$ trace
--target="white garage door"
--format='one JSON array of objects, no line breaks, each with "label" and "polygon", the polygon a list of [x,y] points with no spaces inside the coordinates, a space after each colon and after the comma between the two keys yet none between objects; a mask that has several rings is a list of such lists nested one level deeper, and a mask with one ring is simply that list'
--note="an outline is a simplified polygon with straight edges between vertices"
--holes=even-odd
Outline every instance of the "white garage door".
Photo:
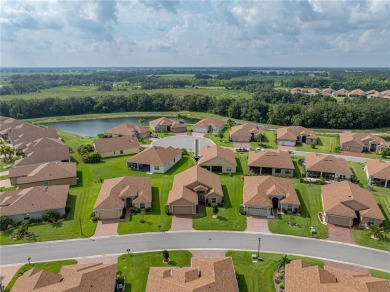
[{"label": "white garage door", "polygon": [[190,206],[174,206],[173,209],[173,214],[183,214],[181,215],[188,214],[192,214],[192,207]]},{"label": "white garage door", "polygon": [[293,141],[279,140],[278,143],[278,145],[285,146],[295,146],[295,142]]},{"label": "white garage door", "polygon": [[112,219],[119,218],[120,216],[120,214],[118,210],[116,209],[112,209],[108,210],[99,210],[98,213],[99,219]]},{"label": "white garage door", "polygon": [[248,206],[247,209],[247,215],[262,216],[267,216],[267,208],[263,208],[259,207]]}]

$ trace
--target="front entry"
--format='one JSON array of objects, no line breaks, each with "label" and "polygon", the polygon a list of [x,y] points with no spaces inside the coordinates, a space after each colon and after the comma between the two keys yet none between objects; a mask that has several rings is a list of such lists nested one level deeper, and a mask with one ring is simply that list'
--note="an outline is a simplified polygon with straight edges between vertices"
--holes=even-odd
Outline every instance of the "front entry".
[{"label": "front entry", "polygon": [[302,136],[301,138],[301,142],[304,143],[306,143],[307,139],[307,137],[306,136]]},{"label": "front entry", "polygon": [[132,207],[132,198],[130,197],[128,197],[126,198],[125,207],[128,208]]},{"label": "front entry", "polygon": [[273,209],[274,208],[279,208],[279,199],[277,197],[273,197],[272,200]]}]

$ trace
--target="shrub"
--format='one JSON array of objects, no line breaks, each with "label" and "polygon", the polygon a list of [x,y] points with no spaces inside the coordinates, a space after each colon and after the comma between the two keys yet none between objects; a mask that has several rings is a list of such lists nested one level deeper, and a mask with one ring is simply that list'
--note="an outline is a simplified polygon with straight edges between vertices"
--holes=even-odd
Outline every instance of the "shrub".
[{"label": "shrub", "polygon": [[94,216],[89,219],[93,222],[97,222],[98,219],[96,219],[98,218]]},{"label": "shrub", "polygon": [[82,158],[84,163],[97,163],[101,162],[102,158],[101,154],[99,153],[92,152],[85,154]]},{"label": "shrub", "polygon": [[71,210],[71,206],[70,205],[66,205],[65,208],[65,213],[68,214],[69,214]]},{"label": "shrub", "polygon": [[213,210],[213,214],[218,214],[219,209],[217,204],[214,204],[212,208]]},{"label": "shrub", "polygon": [[144,210],[147,212],[152,212],[152,208],[150,207],[149,207]]},{"label": "shrub", "polygon": [[43,213],[42,218],[44,221],[55,222],[60,218],[60,215],[58,211],[52,210],[48,210]]},{"label": "shrub", "polygon": [[0,219],[0,230],[2,231],[7,230],[9,225],[11,225],[11,227],[14,223],[12,219],[4,216],[1,216]]},{"label": "shrub", "polygon": [[27,222],[23,222],[17,230],[15,230],[15,236],[17,240],[23,239],[28,233],[28,224]]},{"label": "shrub", "polygon": [[133,214],[137,214],[140,213],[140,209],[135,207],[134,206],[131,210],[132,215]]},{"label": "shrub", "polygon": [[187,155],[188,153],[188,152],[184,147],[182,150],[182,155]]},{"label": "shrub", "polygon": [[163,256],[164,260],[168,260],[169,258],[169,252],[166,250],[165,250],[161,253],[163,253]]},{"label": "shrub", "polygon": [[285,286],[284,282],[280,282],[279,285],[280,289],[284,289],[285,287]]},{"label": "shrub", "polygon": [[169,210],[169,206],[165,206],[165,214],[168,215],[172,215],[170,211]]},{"label": "shrub", "polygon": [[316,145],[312,143],[311,142],[310,147],[311,149],[315,149],[316,147]]}]

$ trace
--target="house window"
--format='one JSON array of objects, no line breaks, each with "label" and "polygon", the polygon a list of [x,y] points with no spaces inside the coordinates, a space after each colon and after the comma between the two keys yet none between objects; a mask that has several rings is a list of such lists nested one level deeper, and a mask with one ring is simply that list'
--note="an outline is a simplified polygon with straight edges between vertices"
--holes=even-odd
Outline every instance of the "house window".
[{"label": "house window", "polygon": [[339,178],[343,180],[347,179],[346,178],[346,176],[344,175],[340,175]]},{"label": "house window", "polygon": [[275,173],[281,174],[279,173],[281,173],[281,169],[275,169]]},{"label": "house window", "polygon": [[123,154],[123,150],[120,150],[120,154]]},{"label": "house window", "polygon": [[113,154],[116,154],[115,150],[114,152],[113,150]]},{"label": "house window", "polygon": [[46,188],[49,184],[48,181],[44,181],[43,184]]},{"label": "house window", "polygon": [[368,219],[368,224],[375,224],[375,219],[371,218]]},{"label": "house window", "polygon": [[145,203],[140,203],[140,209],[145,209]]},{"label": "house window", "polygon": [[287,210],[290,211],[294,210],[293,209],[293,205],[289,204],[287,206]]},{"label": "house window", "polygon": [[29,214],[24,214],[24,220],[29,220],[30,218]]},{"label": "house window", "polygon": [[211,203],[217,203],[217,199],[214,197],[212,198],[211,199]]},{"label": "house window", "polygon": [[232,170],[232,168],[231,167],[227,167],[226,170],[227,172],[231,172]]},{"label": "house window", "polygon": [[159,166],[154,166],[154,170],[159,170]]},{"label": "house window", "polygon": [[292,171],[289,169],[285,169],[285,174],[291,174]]}]

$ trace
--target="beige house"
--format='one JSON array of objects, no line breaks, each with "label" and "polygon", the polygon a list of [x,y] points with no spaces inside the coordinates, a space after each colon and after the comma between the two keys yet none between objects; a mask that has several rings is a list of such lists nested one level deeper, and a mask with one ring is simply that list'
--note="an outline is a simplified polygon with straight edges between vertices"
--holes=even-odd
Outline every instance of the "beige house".
[{"label": "beige house", "polygon": [[133,125],[124,123],[109,129],[104,132],[106,134],[111,135],[114,137],[119,137],[124,136],[128,137],[133,138],[135,137],[139,139],[143,138],[145,139],[149,138],[150,134],[150,133],[149,129],[135,125]]},{"label": "beige house", "polygon": [[191,258],[191,267],[150,267],[146,288],[146,292],[161,292],[186,291],[201,292],[205,291],[216,292],[239,292],[238,285],[233,263],[231,258]]},{"label": "beige house", "polygon": [[152,200],[152,196],[151,177],[142,177],[129,176],[125,177],[122,177],[104,180],[104,181],[93,209],[97,219],[113,219],[120,218],[125,210],[132,207],[135,207],[140,209],[151,208]]},{"label": "beige house", "polygon": [[380,153],[383,149],[387,149],[389,147],[386,141],[382,138],[375,135],[364,133],[343,132],[339,134],[340,138],[340,146],[342,151],[359,152],[369,152]]},{"label": "beige house", "polygon": [[252,124],[247,123],[245,124],[234,126],[232,127],[230,133],[230,139],[234,142],[247,142],[254,141],[256,136],[259,135],[263,135],[263,132],[257,126]]},{"label": "beige house", "polygon": [[46,128],[34,125],[30,123],[23,123],[16,126],[9,134],[9,139],[13,147],[14,146],[24,142],[28,142],[36,140],[42,138],[48,138],[59,139],[58,133],[57,133],[56,129],[52,128]]},{"label": "beige house", "polygon": [[322,91],[322,93],[323,96],[328,96],[332,95],[332,94],[335,90],[331,88],[329,88]]},{"label": "beige house", "polygon": [[366,163],[365,169],[367,176],[369,186],[370,185],[374,185],[383,187],[388,188],[390,188],[390,162],[386,162],[381,160],[374,160],[368,159]]},{"label": "beige house", "polygon": [[323,155],[315,153],[306,153],[305,158],[306,176],[309,178],[320,179],[318,178],[323,178],[328,181],[332,181],[351,180],[353,174],[347,162],[342,158],[338,158],[334,156],[330,155]]},{"label": "beige house", "polygon": [[163,118],[156,119],[149,122],[149,125],[152,130],[156,132],[172,132],[176,133],[185,132],[187,131],[187,127],[186,124],[183,124],[175,122],[175,121],[168,118],[162,117]]},{"label": "beige house", "polygon": [[212,146],[205,146],[200,149],[200,154],[201,158],[198,162],[198,165],[210,171],[218,173],[236,173],[237,162],[233,151],[229,149],[216,145]]},{"label": "beige house", "polygon": [[116,283],[117,264],[89,263],[91,264],[64,265],[59,273],[55,273],[36,268],[35,267],[25,272],[20,276],[17,279],[12,289],[12,292],[31,292],[36,291],[47,292],[49,291],[64,292],[89,291],[100,292],[114,291]]},{"label": "beige house", "polygon": [[164,173],[172,167],[181,160],[182,156],[182,150],[178,148],[174,148],[170,146],[166,148],[158,146],[153,146],[139,153],[132,157],[127,160],[127,168],[129,169],[154,173]]},{"label": "beige house", "polygon": [[348,96],[351,97],[358,97],[365,96],[366,94],[363,90],[359,89],[354,89],[356,90],[351,90],[353,91],[349,92]]},{"label": "beige house", "polygon": [[380,225],[385,219],[375,199],[370,192],[348,181],[343,181],[335,183],[321,186],[322,194],[322,200],[324,215],[327,223],[349,227],[353,227],[354,221],[358,223],[362,226],[366,226],[368,224],[373,224]]},{"label": "beige house", "polygon": [[49,162],[44,164],[30,166],[13,168],[9,170],[9,178],[12,186],[16,186],[20,189],[28,188],[36,186],[69,185],[77,185],[77,176],[76,163],[58,162]]},{"label": "beige house", "polygon": [[29,221],[31,219],[40,219],[45,211],[50,210],[57,210],[61,216],[65,215],[65,210],[69,189],[69,185],[57,185],[47,187],[39,186],[0,193],[0,217],[5,216],[10,218],[15,222]]},{"label": "beige house", "polygon": [[242,207],[243,206],[244,210],[248,216],[265,216],[271,218],[274,216],[273,209],[283,212],[290,211],[295,213],[299,212],[300,202],[293,185],[289,179],[269,176],[244,176],[243,201]]},{"label": "beige house", "polygon": [[344,97],[348,96],[349,93],[348,90],[347,90],[343,88],[343,89],[338,90],[333,92],[332,95],[336,97]]},{"label": "beige house", "polygon": [[299,142],[305,144],[317,144],[317,137],[314,131],[300,126],[289,126],[291,127],[286,127],[277,129],[277,144],[283,146],[295,146],[297,142]]},{"label": "beige house", "polygon": [[169,192],[167,204],[170,213],[175,214],[185,214],[189,215],[198,213],[198,207],[199,203],[209,204],[218,204],[223,202],[223,196],[224,196],[219,176],[199,166],[195,166],[175,175],[171,191]]},{"label": "beige house", "polygon": [[137,137],[130,138],[127,136],[122,137],[108,138],[97,139],[92,142],[96,152],[100,153],[103,158],[124,155],[128,155],[138,153],[140,150],[140,145],[138,141]]},{"label": "beige house", "polygon": [[302,260],[295,260],[285,265],[285,291],[290,292],[367,292],[390,291],[390,284],[388,280],[372,277],[368,273],[364,273],[350,270],[335,268],[328,266],[322,268],[319,266],[313,266]]},{"label": "beige house", "polygon": [[307,92],[305,88],[299,87],[295,87],[296,88],[292,88],[290,91],[291,94],[296,94],[300,93],[301,94],[306,94]]},{"label": "beige house", "polygon": [[253,151],[249,152],[248,159],[248,172],[257,175],[265,175],[284,176],[293,177],[295,168],[293,164],[292,160],[288,152],[279,150],[267,150],[265,151],[255,152]]},{"label": "beige house", "polygon": [[225,126],[225,124],[223,120],[215,118],[207,117],[209,118],[204,119],[193,125],[192,130],[193,132],[204,133],[208,133],[209,129],[211,129],[211,131],[217,133],[222,132]]}]

